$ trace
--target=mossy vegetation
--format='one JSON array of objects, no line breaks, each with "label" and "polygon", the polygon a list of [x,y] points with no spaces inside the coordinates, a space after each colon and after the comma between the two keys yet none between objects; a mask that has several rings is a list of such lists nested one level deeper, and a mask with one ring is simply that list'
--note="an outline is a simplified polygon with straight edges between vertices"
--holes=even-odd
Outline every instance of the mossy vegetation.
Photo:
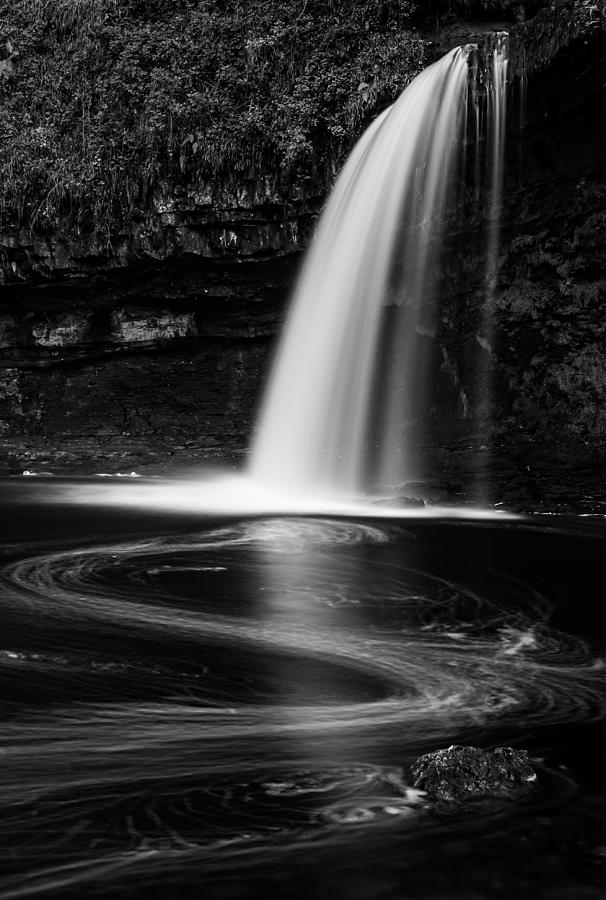
[{"label": "mossy vegetation", "polygon": [[0,229],[18,226],[41,232],[68,222],[82,234],[91,234],[109,249],[117,230],[145,213],[160,183],[192,183],[215,178],[244,180],[279,172],[285,179],[328,178],[368,118],[382,105],[392,100],[423,67],[423,43],[411,28],[414,0],[201,0],[0,0]]}]

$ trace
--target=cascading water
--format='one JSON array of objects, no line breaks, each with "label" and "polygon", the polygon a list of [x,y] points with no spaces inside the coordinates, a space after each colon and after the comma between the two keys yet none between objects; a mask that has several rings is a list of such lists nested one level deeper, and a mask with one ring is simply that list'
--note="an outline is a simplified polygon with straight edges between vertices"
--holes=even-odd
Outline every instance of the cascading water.
[{"label": "cascading water", "polygon": [[[507,33],[499,33],[486,59],[486,165],[483,209],[486,231],[483,304],[476,339],[480,349],[476,364],[476,395],[473,401],[477,419],[483,431],[482,441],[485,451],[478,467],[475,489],[475,500],[484,506],[486,499],[486,481],[485,472],[490,463],[490,435],[492,428],[493,393],[494,389],[492,373],[496,353],[494,327],[495,316],[494,305],[499,264],[500,238],[503,196],[505,138],[507,102],[508,38]],[[476,132],[476,144],[480,141],[482,129]],[[522,97],[520,106],[523,111],[524,106]],[[475,152],[480,159],[479,147]]]},{"label": "cascading water", "polygon": [[[478,339],[490,358],[493,351],[494,296],[499,265],[500,228],[503,186],[505,136],[507,100],[508,36],[502,32],[497,37],[493,48],[488,57],[487,75],[488,79],[487,104],[487,184],[485,210],[485,217],[487,221],[485,277],[485,294],[483,314]],[[486,396],[489,392],[489,377],[487,373],[483,378],[478,379]]]},{"label": "cascading water", "polygon": [[331,195],[302,271],[261,411],[249,472],[255,481],[289,492],[360,494],[384,485],[396,485],[421,475],[413,450],[427,403],[429,361],[435,346],[434,302],[440,271],[440,250],[445,214],[453,187],[455,165],[465,141],[470,47],[455,49],[419,75],[395,103],[371,125],[352,152]]}]

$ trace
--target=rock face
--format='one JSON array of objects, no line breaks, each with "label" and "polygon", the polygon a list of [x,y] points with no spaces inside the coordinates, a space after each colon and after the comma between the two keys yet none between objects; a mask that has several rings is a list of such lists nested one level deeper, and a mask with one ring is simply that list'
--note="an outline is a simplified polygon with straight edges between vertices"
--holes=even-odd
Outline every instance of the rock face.
[{"label": "rock face", "polygon": [[26,453],[39,445],[47,462],[46,445],[83,441],[162,444],[167,456],[189,444],[213,453],[219,448],[240,451],[250,435],[252,419],[269,359],[270,340],[282,315],[296,260],[285,259],[279,263],[224,265],[182,263],[23,287],[5,288],[0,316],[0,445],[0,471],[10,444],[24,448],[8,465],[9,472],[38,467]]},{"label": "rock face", "polygon": [[[601,441],[606,435],[603,407],[605,362],[601,308],[606,291],[606,215],[606,40],[602,34],[592,41],[584,39],[557,55],[548,68],[529,77],[525,102],[510,96],[510,125],[501,216],[501,244],[496,282],[490,295],[482,279],[486,249],[487,213],[472,215],[472,227],[450,230],[451,256],[442,279],[439,375],[443,395],[436,398],[435,416],[444,435],[444,411],[457,409],[452,436],[462,424],[476,422],[466,433],[483,429],[486,437],[501,439],[523,434],[526,440]],[[492,332],[489,336],[481,320],[489,297]],[[483,386],[475,379],[480,371],[490,373]]]},{"label": "rock face", "polygon": [[17,285],[34,280],[48,281],[67,276],[92,276],[101,272],[119,272],[121,268],[139,268],[141,259],[148,263],[183,260],[223,261],[228,267],[234,260],[269,260],[294,254],[306,246],[327,188],[326,183],[293,182],[289,187],[269,178],[253,183],[227,180],[213,185],[198,181],[188,185],[162,184],[156,190],[139,222],[122,232],[110,252],[106,244],[76,227],[67,217],[57,230],[50,232],[11,227],[0,230],[0,284]]},{"label": "rock face", "polygon": [[526,752],[506,747],[497,748],[493,751],[485,751],[477,748],[454,745],[422,756],[414,763],[411,770],[413,786],[427,793],[430,800],[448,803],[455,803],[480,797],[505,797],[514,798],[528,791],[537,777]]},{"label": "rock face", "polygon": [[555,0],[547,4],[542,0],[420,0],[419,7],[427,17],[423,25],[432,54],[437,57],[448,51],[451,47],[474,42],[482,44],[496,31],[506,31],[509,35],[509,72],[516,77],[533,74],[549,67],[561,52],[565,52],[576,42],[585,41],[589,43],[595,36],[606,29],[606,7],[591,0]]}]

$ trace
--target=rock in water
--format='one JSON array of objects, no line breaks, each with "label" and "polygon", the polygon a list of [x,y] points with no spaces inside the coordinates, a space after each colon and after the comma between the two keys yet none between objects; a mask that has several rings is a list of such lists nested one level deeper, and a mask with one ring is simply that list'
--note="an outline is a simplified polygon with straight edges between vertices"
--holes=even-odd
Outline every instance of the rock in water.
[{"label": "rock in water", "polygon": [[377,505],[399,508],[421,508],[426,506],[425,502],[422,498],[403,496],[396,497],[371,501]]},{"label": "rock in water", "polygon": [[411,769],[413,786],[426,792],[431,800],[453,802],[485,796],[515,797],[528,790],[537,777],[526,751],[503,747],[488,752],[478,748],[453,745],[447,748],[423,755],[416,760]]}]

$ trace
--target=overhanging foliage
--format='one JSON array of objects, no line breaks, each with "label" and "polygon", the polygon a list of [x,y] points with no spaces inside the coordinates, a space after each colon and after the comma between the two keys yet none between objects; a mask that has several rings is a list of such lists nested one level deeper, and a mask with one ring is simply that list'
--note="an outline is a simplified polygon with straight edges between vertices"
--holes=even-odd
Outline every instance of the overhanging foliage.
[{"label": "overhanging foliage", "polygon": [[2,224],[45,230],[65,218],[82,232],[104,238],[109,248],[116,230],[144,214],[160,182],[188,183],[220,177],[255,178],[261,173],[282,172],[290,179],[321,175],[339,160],[377,106],[393,99],[423,66],[423,42],[409,29],[414,0],[379,3],[374,0],[230,0],[0,0],[0,172]]}]

